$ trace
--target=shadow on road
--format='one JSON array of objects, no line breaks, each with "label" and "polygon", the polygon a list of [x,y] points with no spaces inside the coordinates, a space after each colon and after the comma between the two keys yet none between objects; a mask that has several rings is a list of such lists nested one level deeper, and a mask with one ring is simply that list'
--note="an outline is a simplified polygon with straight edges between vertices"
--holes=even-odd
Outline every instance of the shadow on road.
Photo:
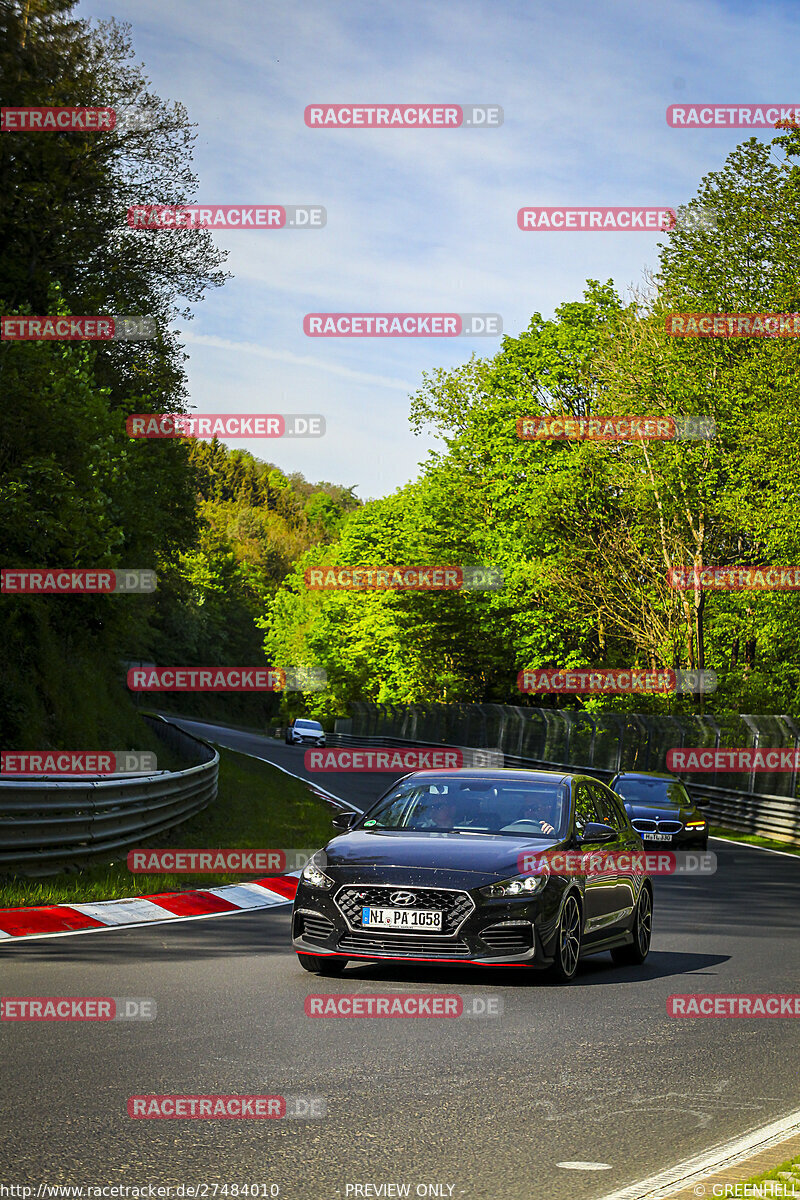
[{"label": "shadow on road", "polygon": [[[545,972],[531,968],[469,967],[444,967],[401,963],[362,964],[350,963],[343,976],[333,979],[316,976],[327,986],[351,980],[379,983],[394,982],[427,984],[453,984],[462,989],[469,986],[484,988],[490,985],[527,988],[541,986],[550,987]],[[601,955],[581,961],[575,982],[569,987],[608,984],[635,984],[646,981],[710,970],[729,960],[730,956],[694,953],[657,952],[653,951],[642,966],[621,968],[613,965],[609,955]]]}]

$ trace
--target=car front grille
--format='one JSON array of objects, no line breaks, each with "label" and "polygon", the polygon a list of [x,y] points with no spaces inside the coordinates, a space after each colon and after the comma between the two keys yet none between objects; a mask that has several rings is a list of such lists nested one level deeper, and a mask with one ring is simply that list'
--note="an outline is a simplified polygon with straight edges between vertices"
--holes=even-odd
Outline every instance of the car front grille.
[{"label": "car front grille", "polygon": [[399,907],[391,903],[391,893],[399,891],[413,893],[414,903],[403,907],[406,911],[423,910],[443,911],[443,929],[435,932],[451,935],[456,932],[464,920],[475,907],[467,893],[433,888],[405,887],[401,885],[381,886],[344,886],[335,897],[336,904],[354,930],[362,930],[362,906]]},{"label": "car front grille", "polygon": [[334,925],[328,918],[321,914],[300,913],[301,926],[299,933],[306,940],[325,944],[334,931]]},{"label": "car front grille", "polygon": [[433,936],[411,937],[403,935],[385,936],[374,936],[361,933],[352,933],[341,937],[338,946],[339,952],[383,957],[402,958],[412,957],[453,959],[470,957],[470,949],[464,941]]},{"label": "car front grille", "polygon": [[671,820],[635,818],[631,821],[633,826],[639,833],[648,832],[656,832],[674,835],[681,832],[684,827],[682,822]]},{"label": "car front grille", "polygon": [[497,923],[480,931],[480,937],[483,941],[500,955],[509,955],[528,952],[533,947],[533,930],[530,923],[519,924],[511,923]]}]

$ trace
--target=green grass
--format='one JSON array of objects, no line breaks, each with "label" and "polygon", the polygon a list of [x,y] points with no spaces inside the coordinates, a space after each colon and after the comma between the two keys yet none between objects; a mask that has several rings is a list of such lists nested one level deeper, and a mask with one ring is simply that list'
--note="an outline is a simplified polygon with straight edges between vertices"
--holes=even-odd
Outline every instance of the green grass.
[{"label": "green grass", "polygon": [[710,836],[762,847],[800,856],[800,847],[796,844],[735,831],[724,828],[711,826],[710,831]]},{"label": "green grass", "polygon": [[[753,1189],[753,1185],[763,1184],[768,1181],[774,1181],[779,1185],[783,1185],[772,1192],[772,1196],[779,1197],[783,1195],[790,1197],[794,1195],[800,1196],[800,1154],[767,1172],[751,1178],[739,1184],[739,1194],[744,1195],[759,1195]],[[771,1195],[769,1191],[763,1191],[765,1196]],[[783,1178],[781,1173],[785,1174],[789,1178]]]},{"label": "green grass", "polygon": [[[331,810],[303,784],[261,761],[220,748],[219,795],[212,805],[180,826],[148,841],[137,842],[134,848],[175,848],[198,849],[234,848],[283,849],[316,849],[332,837]],[[245,875],[132,874],[127,870],[126,851],[111,861],[41,879],[27,879],[17,876],[0,881],[0,907],[94,901],[196,887],[208,887],[260,878],[256,872]]]}]

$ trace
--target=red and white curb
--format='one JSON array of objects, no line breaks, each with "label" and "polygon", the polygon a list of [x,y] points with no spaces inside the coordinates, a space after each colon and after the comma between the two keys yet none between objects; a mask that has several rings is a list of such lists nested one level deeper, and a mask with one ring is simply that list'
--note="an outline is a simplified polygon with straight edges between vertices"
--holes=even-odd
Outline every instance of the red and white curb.
[{"label": "red and white curb", "polygon": [[227,915],[238,912],[286,905],[293,901],[298,882],[295,874],[206,889],[181,891],[109,901],[0,909],[0,946],[24,939],[61,936],[116,928],[142,926],[160,922],[181,921]]}]

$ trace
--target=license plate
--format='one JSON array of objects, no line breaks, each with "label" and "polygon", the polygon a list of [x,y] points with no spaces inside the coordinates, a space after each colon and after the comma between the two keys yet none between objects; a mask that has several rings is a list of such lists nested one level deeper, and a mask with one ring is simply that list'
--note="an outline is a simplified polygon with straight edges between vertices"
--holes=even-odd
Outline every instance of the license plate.
[{"label": "license plate", "polygon": [[371,926],[385,928],[408,930],[442,930],[443,912],[434,910],[409,910],[398,908],[371,907],[362,907],[362,927]]},{"label": "license plate", "polygon": [[644,839],[642,840],[665,842],[672,840],[673,835],[665,833],[645,832],[640,835]]}]

